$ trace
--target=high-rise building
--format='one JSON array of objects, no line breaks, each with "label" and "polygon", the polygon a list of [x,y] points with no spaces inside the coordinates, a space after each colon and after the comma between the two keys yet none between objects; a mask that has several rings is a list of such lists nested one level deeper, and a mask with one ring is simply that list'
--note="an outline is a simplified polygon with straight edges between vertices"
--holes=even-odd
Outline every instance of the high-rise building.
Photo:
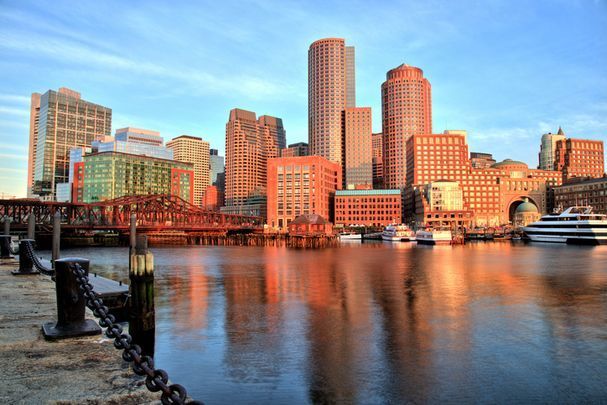
[{"label": "high-rise building", "polygon": [[561,127],[559,127],[557,134],[549,133],[542,135],[539,155],[539,164],[538,168],[542,170],[555,170],[555,159],[556,147],[558,140],[565,140],[565,135]]},{"label": "high-rise building", "polygon": [[384,186],[390,189],[403,188],[406,183],[406,144],[410,136],[414,134],[432,134],[431,86],[428,80],[424,78],[422,69],[404,64],[387,72],[387,80],[381,85],[382,108],[383,159]]},{"label": "high-rise building", "polygon": [[[69,172],[69,150],[74,147],[88,147],[97,138],[110,135],[112,110],[107,108],[81,99],[80,93],[66,88],[61,88],[57,91],[49,90],[40,97],[39,117],[36,136],[35,116],[34,120],[33,131],[30,125],[30,165],[33,169],[32,195],[37,195],[47,200],[54,199],[56,184],[68,182]],[[36,139],[36,146],[32,149],[33,135]],[[37,109],[32,104],[32,112],[36,113]]]},{"label": "high-rise building", "polygon": [[554,170],[562,171],[563,183],[575,177],[596,178],[603,177],[604,173],[604,148],[603,141],[568,138],[556,141]]},{"label": "high-rise building", "polygon": [[194,171],[194,181],[193,188],[194,192],[193,199],[194,204],[198,206],[202,206],[204,198],[205,189],[210,185],[210,147],[209,142],[203,140],[199,137],[195,137],[187,135],[181,135],[167,142],[167,148],[171,149],[173,153],[173,159],[178,161],[192,164]]},{"label": "high-rise building", "polygon": [[470,152],[470,160],[472,168],[488,168],[497,162],[493,158],[492,154],[479,152]]},{"label": "high-rise building", "polygon": [[371,107],[347,107],[343,113],[344,132],[342,151],[343,151],[342,166],[343,179],[345,188],[353,189],[359,186],[365,186],[371,189],[373,182],[372,153],[372,138]]},{"label": "high-rise building", "polygon": [[271,227],[286,228],[291,221],[302,214],[317,214],[328,220],[332,219],[333,201],[335,190],[341,189],[342,182],[340,165],[319,156],[305,156],[301,157],[275,158],[268,160],[267,199],[267,222]]},{"label": "high-rise building", "polygon": [[287,148],[282,149],[280,156],[282,157],[286,157],[309,156],[309,148],[307,143],[303,142],[298,142],[300,143],[289,144]]},{"label": "high-rise building", "polygon": [[164,141],[159,132],[150,130],[130,127],[120,129],[116,130],[114,139],[109,139],[93,141],[92,148],[94,152],[107,152],[112,151],[145,156],[155,157],[163,159],[173,159],[173,150],[164,146]]},{"label": "high-rise building", "polygon": [[[219,186],[218,182],[222,181],[219,174],[225,173],[225,168],[224,157],[219,155],[217,149],[209,149],[210,157],[210,185]],[[220,186],[222,187],[225,185],[223,184]],[[225,181],[225,178],[222,180]]]},{"label": "high-rise building", "polygon": [[237,206],[246,204],[248,199],[254,197],[263,197],[266,193],[267,167],[267,159],[279,156],[279,151],[286,146],[286,134],[281,119],[268,116],[261,116],[256,120],[256,113],[240,109],[232,109],[230,113],[229,120],[226,125],[226,141],[225,192],[226,206]]},{"label": "high-rise building", "polygon": [[28,167],[27,188],[27,196],[32,198],[32,189],[34,182],[34,177],[35,159],[38,135],[38,130],[40,114],[40,108],[41,94],[37,93],[32,93],[31,97],[30,112],[29,139]]},{"label": "high-rise building", "polygon": [[383,188],[383,133],[372,133],[372,159],[373,181],[373,189],[379,189]]},{"label": "high-rise building", "polygon": [[[175,195],[193,204],[193,188],[194,172],[192,164],[140,155],[134,155],[118,152],[100,152],[84,156],[83,184],[78,186],[83,188],[83,202],[89,203],[113,199],[124,196],[160,194]],[[78,166],[83,163],[78,163],[74,166]]]},{"label": "high-rise building", "polygon": [[341,164],[343,155],[342,149],[343,137],[342,113],[348,107],[355,107],[355,80],[354,47],[345,46],[345,40],[340,38],[326,38],[313,42],[310,46],[308,53],[308,118],[310,154],[324,157],[331,161]]}]

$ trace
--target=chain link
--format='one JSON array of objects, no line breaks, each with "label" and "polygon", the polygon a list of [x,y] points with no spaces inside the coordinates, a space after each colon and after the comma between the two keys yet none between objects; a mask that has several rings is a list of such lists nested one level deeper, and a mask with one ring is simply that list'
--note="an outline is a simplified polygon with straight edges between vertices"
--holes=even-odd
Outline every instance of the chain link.
[{"label": "chain link", "polygon": [[[105,334],[109,338],[114,338],[114,347],[119,350],[123,350],[122,357],[125,361],[132,363],[132,369],[137,375],[145,376],[145,384],[149,391],[154,392],[162,391],[161,398],[162,404],[186,404],[187,393],[186,389],[182,386],[178,384],[168,384],[168,374],[164,370],[154,368],[154,362],[152,357],[146,355],[142,355],[141,347],[132,343],[132,338],[129,334],[125,333],[120,325],[115,323],[116,319],[109,311],[108,307],[104,305],[102,300],[96,296],[85,270],[77,262],[72,265],[72,271],[78,282],[80,290],[85,298],[87,307],[91,309],[96,317],[99,318],[99,325],[106,328]],[[189,404],[203,404],[198,401],[190,401]]]}]

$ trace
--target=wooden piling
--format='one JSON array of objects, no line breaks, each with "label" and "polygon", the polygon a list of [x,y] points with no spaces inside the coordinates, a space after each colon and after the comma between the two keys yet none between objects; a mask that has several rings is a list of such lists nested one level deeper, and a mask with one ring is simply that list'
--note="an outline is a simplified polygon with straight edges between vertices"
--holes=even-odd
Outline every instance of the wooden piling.
[{"label": "wooden piling", "polygon": [[130,281],[129,331],[133,338],[133,342],[141,346],[143,353],[150,356],[154,356],[155,336],[155,317],[154,294],[154,261],[153,254],[148,250],[147,241],[147,236],[143,235],[137,235],[135,249],[131,249],[129,277]]}]

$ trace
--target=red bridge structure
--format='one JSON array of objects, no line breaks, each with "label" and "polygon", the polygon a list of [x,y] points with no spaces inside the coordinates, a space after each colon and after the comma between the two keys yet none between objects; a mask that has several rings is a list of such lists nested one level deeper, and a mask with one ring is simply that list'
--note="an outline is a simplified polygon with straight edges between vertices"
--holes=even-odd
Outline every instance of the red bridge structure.
[{"label": "red bridge structure", "polygon": [[232,215],[201,209],[175,195],[147,195],[143,196],[126,196],[111,200],[89,204],[41,201],[36,199],[22,199],[0,200],[0,218],[11,218],[11,229],[25,230],[30,214],[35,215],[37,226],[52,226],[54,214],[60,211],[62,220],[61,229],[67,231],[89,230],[128,231],[131,214],[136,214],[138,231],[147,232],[177,231],[189,233],[209,232],[213,233],[230,232],[254,232],[263,230],[263,218],[254,216]]}]

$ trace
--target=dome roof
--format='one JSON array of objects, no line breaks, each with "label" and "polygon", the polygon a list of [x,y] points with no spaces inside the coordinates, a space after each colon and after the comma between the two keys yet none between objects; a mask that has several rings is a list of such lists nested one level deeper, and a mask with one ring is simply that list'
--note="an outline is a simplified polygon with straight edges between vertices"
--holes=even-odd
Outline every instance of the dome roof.
[{"label": "dome roof", "polygon": [[511,159],[506,159],[501,162],[494,163],[491,167],[494,168],[500,168],[510,166],[523,166],[527,168],[529,166],[525,163],[520,161],[516,161]]},{"label": "dome roof", "polygon": [[537,208],[533,203],[526,201],[522,203],[516,208],[515,213],[538,213],[538,209]]}]

